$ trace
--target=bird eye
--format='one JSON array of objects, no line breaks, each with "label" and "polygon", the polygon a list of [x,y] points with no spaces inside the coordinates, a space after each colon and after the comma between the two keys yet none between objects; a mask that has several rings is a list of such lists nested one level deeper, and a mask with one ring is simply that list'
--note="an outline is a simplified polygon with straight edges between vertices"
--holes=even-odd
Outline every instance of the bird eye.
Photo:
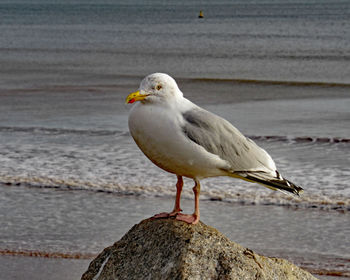
[{"label": "bird eye", "polygon": [[156,87],[157,90],[159,91],[162,87],[159,83]]}]

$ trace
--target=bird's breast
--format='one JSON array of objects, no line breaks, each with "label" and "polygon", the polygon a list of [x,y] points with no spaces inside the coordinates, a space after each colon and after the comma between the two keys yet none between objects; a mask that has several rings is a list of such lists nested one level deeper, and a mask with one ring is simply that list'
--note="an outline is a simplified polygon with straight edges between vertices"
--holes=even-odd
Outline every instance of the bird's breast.
[{"label": "bird's breast", "polygon": [[155,164],[161,168],[169,172],[180,175],[193,178],[198,177],[206,177],[222,175],[218,166],[223,163],[213,155],[207,152],[202,148],[191,141],[190,139],[186,138],[182,130],[182,125],[183,121],[181,113],[177,111],[173,111],[169,108],[160,108],[156,106],[147,106],[140,104],[131,111],[129,118],[129,126],[130,132],[136,143],[145,155]]}]

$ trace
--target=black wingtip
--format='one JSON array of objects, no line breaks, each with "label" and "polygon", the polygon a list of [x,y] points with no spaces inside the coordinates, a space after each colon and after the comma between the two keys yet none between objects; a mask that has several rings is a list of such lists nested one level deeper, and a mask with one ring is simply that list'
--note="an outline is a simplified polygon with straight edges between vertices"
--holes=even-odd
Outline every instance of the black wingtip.
[{"label": "black wingtip", "polygon": [[302,188],[287,180],[281,177],[277,179],[268,180],[259,178],[256,176],[247,175],[246,178],[271,188],[282,191],[282,192],[286,192],[299,196],[303,193],[303,188]]},{"label": "black wingtip", "polygon": [[282,180],[273,180],[274,186],[275,187],[279,190],[281,190],[289,192],[299,197],[303,192],[304,191],[302,187],[296,185],[288,180],[287,180],[283,178]]},{"label": "black wingtip", "polygon": [[294,185],[295,189],[295,192],[294,192],[297,196],[301,197],[300,196],[304,191],[304,189],[298,186]]}]

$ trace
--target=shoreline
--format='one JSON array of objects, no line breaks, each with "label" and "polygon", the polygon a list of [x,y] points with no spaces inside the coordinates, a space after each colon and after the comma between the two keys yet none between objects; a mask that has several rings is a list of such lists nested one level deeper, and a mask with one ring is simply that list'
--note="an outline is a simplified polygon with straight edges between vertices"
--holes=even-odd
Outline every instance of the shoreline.
[{"label": "shoreline", "polygon": [[[288,196],[280,192],[259,194],[258,200],[254,200],[250,194],[241,194],[238,192],[234,194],[222,196],[218,193],[209,193],[207,187],[202,190],[200,200],[204,202],[218,202],[233,206],[264,206],[279,207],[296,211],[304,211],[309,210],[329,213],[350,214],[349,200],[338,196],[317,196],[309,197],[307,193],[302,194],[308,200],[302,200],[298,197]],[[98,185],[93,186],[87,182],[70,182],[59,181],[47,178],[35,178],[31,181],[26,181],[22,178],[5,177],[0,175],[0,187],[16,188],[43,189],[70,192],[87,192],[92,194],[96,193],[111,194],[121,198],[140,199],[138,198],[153,199],[158,198],[168,200],[173,196],[171,189],[166,192],[160,193],[160,189],[156,189],[152,191],[144,192],[147,187],[137,186],[119,186],[105,185],[105,187]],[[189,189],[185,189],[183,193],[183,199],[192,201],[192,193]]]}]

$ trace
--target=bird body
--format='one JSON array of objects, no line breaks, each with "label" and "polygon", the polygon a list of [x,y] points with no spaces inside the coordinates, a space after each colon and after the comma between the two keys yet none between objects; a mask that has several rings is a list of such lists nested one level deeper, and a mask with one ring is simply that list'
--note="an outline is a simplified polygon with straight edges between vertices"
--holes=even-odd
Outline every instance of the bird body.
[{"label": "bird body", "polygon": [[[174,110],[169,106],[159,106],[152,104],[145,104],[139,103],[131,110],[129,118],[129,126],[130,132],[136,143],[147,157],[155,164],[166,171],[182,176],[201,179],[209,177],[226,175],[225,169],[229,167],[228,163],[218,156],[207,151],[201,146],[190,140],[185,133],[173,133],[187,124],[180,110]],[[185,98],[184,102],[189,103],[190,107],[196,106]]]},{"label": "bird body", "polygon": [[[170,214],[175,215],[178,219],[193,223],[199,222],[199,204],[198,200],[200,187],[199,180],[209,177],[224,176],[236,177],[247,181],[259,183],[271,189],[298,194],[302,189],[282,177],[276,169],[276,165],[268,153],[238,131],[231,123],[220,117],[199,107],[184,97],[173,78],[166,74],[156,73],[148,76],[141,82],[139,91],[128,95],[126,102],[131,103],[138,101],[130,111],[129,120],[129,130],[136,143],[145,155],[155,164],[166,171],[176,174],[178,179],[177,188],[177,197],[174,209]],[[180,197],[183,183],[182,176],[192,178],[195,182],[194,190],[196,202],[195,212],[190,218],[186,215],[180,214]],[[159,217],[166,216],[164,212]]]}]

